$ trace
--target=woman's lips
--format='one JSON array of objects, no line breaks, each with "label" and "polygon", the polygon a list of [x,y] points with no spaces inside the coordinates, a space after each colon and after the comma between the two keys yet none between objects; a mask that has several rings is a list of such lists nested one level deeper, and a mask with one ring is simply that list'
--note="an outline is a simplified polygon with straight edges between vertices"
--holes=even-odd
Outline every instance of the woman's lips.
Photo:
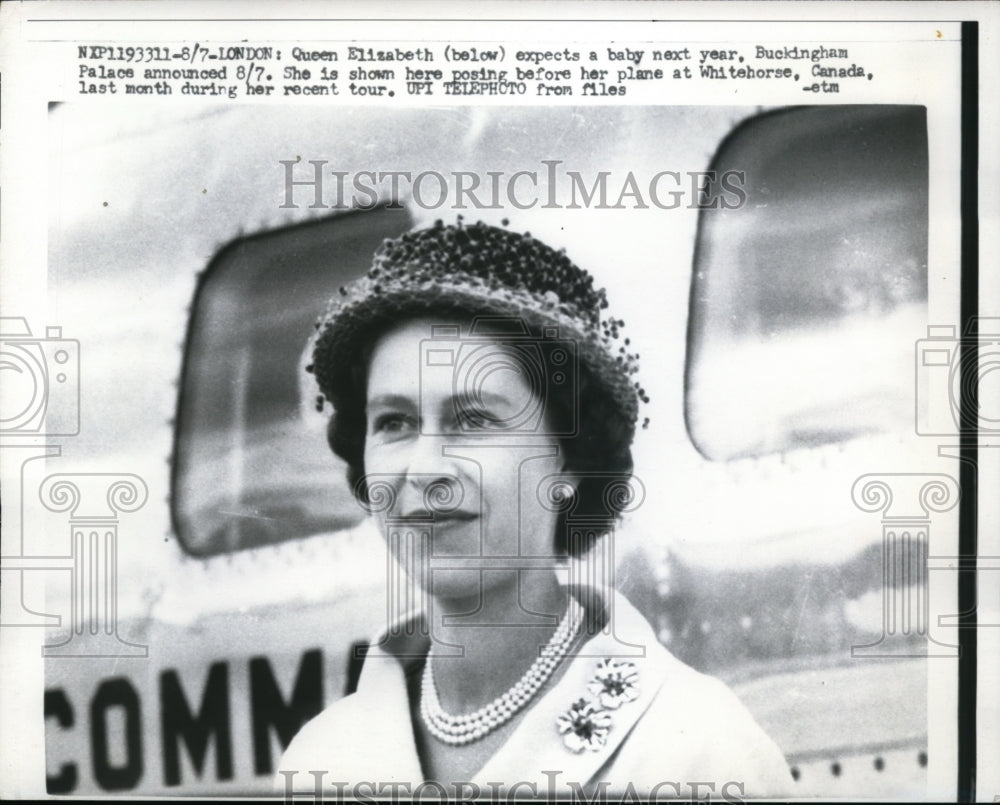
[{"label": "woman's lips", "polygon": [[429,520],[433,522],[437,525],[443,525],[451,523],[459,523],[470,522],[479,518],[479,513],[470,511],[458,510],[443,512],[429,512],[426,510],[413,510],[402,515],[402,519],[425,520]]}]

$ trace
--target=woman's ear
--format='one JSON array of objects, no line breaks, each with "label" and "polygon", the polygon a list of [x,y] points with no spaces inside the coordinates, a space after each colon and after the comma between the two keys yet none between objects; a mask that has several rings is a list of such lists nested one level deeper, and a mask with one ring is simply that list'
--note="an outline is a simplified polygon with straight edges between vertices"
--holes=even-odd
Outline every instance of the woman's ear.
[{"label": "woman's ear", "polygon": [[574,491],[578,489],[581,478],[579,472],[573,469],[569,466],[568,462],[564,460],[562,465],[560,468],[560,476],[562,481],[573,487]]},{"label": "woman's ear", "polygon": [[564,466],[561,471],[558,483],[559,489],[557,494],[560,499],[566,501],[568,505],[563,508],[564,512],[568,512],[572,510],[576,507],[577,503],[576,499],[579,491],[580,478],[578,474],[568,469]]}]

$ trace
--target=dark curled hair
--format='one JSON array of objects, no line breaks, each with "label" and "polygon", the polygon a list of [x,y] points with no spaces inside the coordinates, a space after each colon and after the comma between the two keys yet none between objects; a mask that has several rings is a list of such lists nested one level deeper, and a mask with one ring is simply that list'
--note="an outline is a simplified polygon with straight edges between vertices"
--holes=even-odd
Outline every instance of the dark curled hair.
[{"label": "dark curled hair", "polygon": [[[555,554],[579,556],[589,550],[595,540],[613,528],[627,502],[626,498],[610,493],[610,486],[627,482],[633,469],[630,445],[633,428],[602,385],[596,382],[582,363],[577,370],[577,382],[550,389],[544,401],[547,416],[557,433],[573,433],[558,437],[566,472],[578,475],[574,502],[558,515],[554,537]],[[332,451],[347,463],[347,481],[356,498],[363,501],[367,495],[364,464],[367,373],[375,343],[382,334],[406,319],[372,321],[363,341],[364,346],[353,354],[350,366],[338,367],[338,386],[331,398],[334,412],[328,423],[327,438]],[[573,416],[577,418],[577,428],[571,428]],[[425,310],[413,315],[425,318]],[[577,536],[570,539],[571,528]],[[545,341],[539,343],[545,350]]]}]

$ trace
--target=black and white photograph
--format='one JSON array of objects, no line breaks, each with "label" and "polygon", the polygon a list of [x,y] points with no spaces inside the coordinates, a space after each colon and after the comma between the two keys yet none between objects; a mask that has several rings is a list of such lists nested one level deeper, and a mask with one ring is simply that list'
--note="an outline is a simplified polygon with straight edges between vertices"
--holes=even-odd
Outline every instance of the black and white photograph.
[{"label": "black and white photograph", "polygon": [[[995,269],[980,263],[974,176],[996,202],[995,158],[980,157],[973,57],[985,49],[978,23],[920,21],[678,22],[672,30],[578,5],[530,5],[492,25],[459,20],[355,20],[304,4],[286,20],[208,18],[200,30],[192,7],[158,2],[163,17],[124,3],[119,17],[17,12],[24,31],[3,57],[44,50],[51,62],[33,90],[3,67],[3,272],[0,459],[3,476],[2,708],[5,797],[274,797],[290,801],[582,801],[810,799],[988,800],[997,727],[996,664],[997,578],[994,484],[997,423]],[[996,209],[981,206],[982,242]]]}]

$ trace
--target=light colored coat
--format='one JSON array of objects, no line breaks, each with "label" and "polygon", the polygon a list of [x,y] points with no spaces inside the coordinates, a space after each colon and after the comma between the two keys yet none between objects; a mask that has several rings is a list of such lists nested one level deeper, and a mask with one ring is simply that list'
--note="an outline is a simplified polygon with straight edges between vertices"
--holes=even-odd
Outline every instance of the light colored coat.
[{"label": "light colored coat", "polygon": [[[683,798],[737,801],[754,797],[783,797],[792,794],[793,782],[782,754],[726,685],[681,663],[659,643],[646,619],[617,592],[606,599],[610,608],[607,624],[576,653],[562,677],[535,700],[508,740],[468,782],[480,789],[484,798],[505,795],[563,797],[603,791],[608,796],[634,793],[645,798]],[[340,793],[373,796],[396,793],[436,796],[441,791],[433,786],[418,787],[424,780],[412,727],[404,666],[391,652],[390,644],[376,640],[365,661],[357,691],[331,705],[301,729],[281,759],[275,785],[278,791],[312,792],[319,781],[327,798],[336,792],[331,783],[350,783]],[[573,752],[557,729],[557,719],[582,698],[595,699],[590,687],[599,662],[604,658],[635,664],[638,697],[606,711],[612,721],[603,746]],[[456,789],[448,782],[444,792],[453,797]],[[520,783],[516,790],[496,786]]]}]

